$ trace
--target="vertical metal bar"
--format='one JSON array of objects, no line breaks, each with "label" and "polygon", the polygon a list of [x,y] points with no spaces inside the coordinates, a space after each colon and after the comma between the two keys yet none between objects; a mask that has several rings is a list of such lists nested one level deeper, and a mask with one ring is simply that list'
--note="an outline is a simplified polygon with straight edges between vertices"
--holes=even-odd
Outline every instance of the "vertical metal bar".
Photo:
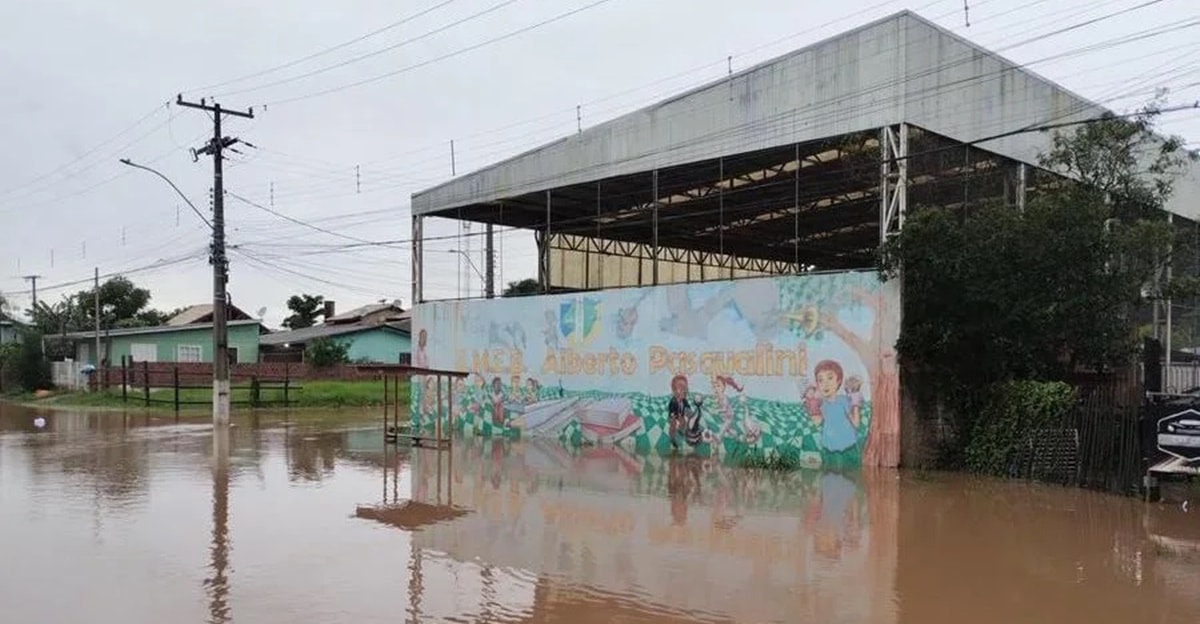
[{"label": "vertical metal bar", "polygon": [[412,257],[411,261],[412,269],[412,301],[414,305],[424,302],[423,291],[423,217],[415,214],[412,218]]},{"label": "vertical metal bar", "polygon": [[886,242],[890,226],[890,216],[889,212],[890,198],[889,191],[890,161],[889,138],[890,134],[888,126],[880,129],[879,139],[881,152],[880,171],[880,244]]},{"label": "vertical metal bar", "polygon": [[794,173],[794,195],[793,202],[794,206],[793,241],[794,269],[797,273],[801,271],[799,255],[800,217],[799,199],[800,179],[801,162],[800,155],[800,145],[796,142],[794,155],[796,166]]},{"label": "vertical metal bar", "polygon": [[1024,212],[1026,207],[1027,174],[1027,168],[1026,164],[1022,163],[1018,165],[1018,176],[1016,194],[1016,201],[1019,212]]},{"label": "vertical metal bar", "polygon": [[659,285],[659,258],[660,254],[659,241],[659,172],[657,168],[652,171],[652,234],[653,246],[652,282],[655,286]]},{"label": "vertical metal bar", "polygon": [[[1173,313],[1173,303],[1171,299],[1167,297],[1166,304],[1165,356],[1167,375],[1168,379],[1172,378],[1174,373],[1172,363]],[[1169,287],[1173,274],[1173,263],[1170,257],[1170,251],[1173,251],[1173,243],[1169,247],[1168,259],[1166,269],[1166,280]],[[1175,231],[1174,224],[1173,213],[1168,213],[1168,222],[1171,228],[1172,242],[1174,239]],[[1176,392],[1182,389],[1176,388]]]},{"label": "vertical metal bar", "polygon": [[893,193],[897,194],[896,200],[897,208],[897,231],[902,231],[904,226],[907,208],[907,192],[909,165],[908,157],[909,153],[909,125],[902,122],[899,127],[899,149],[896,155],[898,164],[898,180]]},{"label": "vertical metal bar", "polygon": [[546,203],[545,219],[543,239],[543,243],[540,261],[542,266],[543,288],[543,292],[548,293],[551,288],[552,280],[550,262],[551,226],[552,214],[552,192],[548,189],[545,193]]}]

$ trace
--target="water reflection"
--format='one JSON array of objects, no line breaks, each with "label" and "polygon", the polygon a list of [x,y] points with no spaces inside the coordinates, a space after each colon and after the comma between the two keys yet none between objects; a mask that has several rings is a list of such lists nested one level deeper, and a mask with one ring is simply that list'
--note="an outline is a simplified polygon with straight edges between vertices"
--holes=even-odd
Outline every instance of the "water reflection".
[{"label": "water reflection", "polygon": [[900,478],[894,473],[751,473],[697,458],[647,458],[608,448],[567,449],[547,442],[459,440],[450,452],[384,448],[375,416],[322,415],[238,417],[230,430],[215,433],[205,421],[153,415],[47,413],[43,430],[31,425],[35,413],[0,404],[0,551],[9,565],[0,566],[0,620],[19,622],[480,622],[741,621],[957,624],[964,622],[1200,622],[1200,517],[1175,505],[1154,505],[1076,490],[952,477]]},{"label": "water reflection", "polygon": [[227,573],[229,565],[229,473],[230,451],[230,431],[228,427],[213,427],[212,439],[212,515],[211,576],[205,579],[205,584],[209,597],[210,622],[214,624],[223,624],[230,621],[229,607],[227,599],[229,588],[229,579]]},{"label": "water reflection", "polygon": [[[534,597],[580,593],[567,588],[587,588],[590,599],[567,602],[588,605],[607,595],[606,608],[621,608],[642,613],[683,614],[702,619],[748,621],[794,621],[798,614],[824,622],[888,622],[896,556],[895,530],[876,531],[869,518],[883,526],[895,524],[898,510],[896,474],[776,473],[747,472],[701,457],[639,457],[617,448],[595,447],[573,452],[544,440],[522,443],[494,440],[460,443],[451,451],[413,450],[413,498],[418,501],[435,501],[439,490],[453,489],[456,499],[473,513],[425,527],[413,537],[417,549],[446,554],[459,562],[487,562],[482,570],[494,576],[497,568],[518,569],[535,577],[534,586],[555,591],[533,591]],[[451,474],[437,471],[438,460],[449,453],[457,469]],[[533,604],[535,613],[547,605]]]}]

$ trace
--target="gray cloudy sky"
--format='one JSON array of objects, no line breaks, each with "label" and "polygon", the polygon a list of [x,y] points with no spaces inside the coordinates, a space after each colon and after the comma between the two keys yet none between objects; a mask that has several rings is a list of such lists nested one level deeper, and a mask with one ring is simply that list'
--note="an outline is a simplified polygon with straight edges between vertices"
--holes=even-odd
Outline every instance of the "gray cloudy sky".
[{"label": "gray cloudy sky", "polygon": [[[56,299],[77,289],[53,286],[89,279],[95,266],[104,274],[163,264],[128,276],[153,290],[153,305],[166,309],[211,300],[205,228],[163,181],[117,163],[121,156],[152,165],[170,177],[206,212],[212,164],[193,161],[185,149],[207,139],[211,125],[201,112],[165,105],[180,91],[187,97],[217,96],[227,108],[255,107],[256,119],[230,121],[227,132],[252,143],[228,162],[226,190],[294,218],[365,240],[408,239],[410,194],[450,177],[449,141],[455,140],[459,172],[469,171],[576,130],[576,104],[581,104],[585,127],[726,74],[727,56],[737,70],[907,7],[991,49],[1140,4],[1147,0],[970,0],[970,28],[965,25],[962,0],[845,0],[835,3],[789,0],[608,0],[563,19],[443,60],[437,58],[593,3],[597,0],[421,0],[416,2],[279,0],[191,2],[59,0],[3,4],[0,16],[0,120],[6,145],[0,157],[0,290],[21,309],[29,303],[24,274],[41,274],[40,297]],[[285,315],[284,299],[297,292],[321,293],[347,309],[373,300],[410,297],[408,246],[344,249],[349,241],[288,222],[230,196],[227,203],[232,259],[230,292],[236,304],[276,325]],[[1171,87],[1173,103],[1200,99],[1200,29],[1186,25],[1200,16],[1196,0],[1160,0],[1126,15],[1002,53],[1090,98],[1124,110],[1145,101],[1155,87]],[[480,284],[448,249],[468,246],[451,240],[430,243],[427,297],[477,293]],[[529,237],[514,232],[503,236],[502,280],[533,276],[536,258]],[[1175,32],[1042,63],[1037,60],[1171,23],[1183,26]],[[1200,115],[1180,112],[1166,119],[1166,130],[1200,142]],[[349,41],[427,9],[427,14],[376,35],[278,71],[265,71]],[[454,223],[432,224],[430,234],[455,235]],[[352,88],[340,88],[390,72],[396,74]]]}]

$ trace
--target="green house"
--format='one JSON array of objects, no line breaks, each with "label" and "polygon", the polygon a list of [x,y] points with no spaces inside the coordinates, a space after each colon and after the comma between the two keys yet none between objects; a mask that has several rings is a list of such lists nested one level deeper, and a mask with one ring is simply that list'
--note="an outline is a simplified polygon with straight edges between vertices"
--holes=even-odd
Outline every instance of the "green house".
[{"label": "green house", "polygon": [[[126,357],[138,362],[212,362],[213,354],[212,322],[177,325],[101,330],[99,337],[101,359],[116,364]],[[228,325],[228,342],[232,360],[242,364],[259,361],[259,336],[265,330],[258,320],[229,320]],[[72,343],[76,361],[96,365],[95,350],[96,332],[74,332],[64,337]]]},{"label": "green house", "polygon": [[265,334],[260,337],[264,361],[303,361],[305,349],[313,340],[327,338],[346,345],[350,361],[392,363],[407,362],[411,347],[411,339],[407,328],[389,324],[345,324],[335,325],[325,324],[302,329]]}]

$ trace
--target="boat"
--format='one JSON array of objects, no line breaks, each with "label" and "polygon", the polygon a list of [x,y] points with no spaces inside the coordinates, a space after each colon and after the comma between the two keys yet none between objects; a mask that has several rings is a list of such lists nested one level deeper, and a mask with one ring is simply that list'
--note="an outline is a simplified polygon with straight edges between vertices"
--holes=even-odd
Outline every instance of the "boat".
[{"label": "boat", "polygon": [[621,397],[610,397],[589,402],[576,408],[573,416],[579,422],[584,439],[596,444],[615,444],[637,432],[642,426],[641,420],[633,412],[632,403],[629,399]]}]

